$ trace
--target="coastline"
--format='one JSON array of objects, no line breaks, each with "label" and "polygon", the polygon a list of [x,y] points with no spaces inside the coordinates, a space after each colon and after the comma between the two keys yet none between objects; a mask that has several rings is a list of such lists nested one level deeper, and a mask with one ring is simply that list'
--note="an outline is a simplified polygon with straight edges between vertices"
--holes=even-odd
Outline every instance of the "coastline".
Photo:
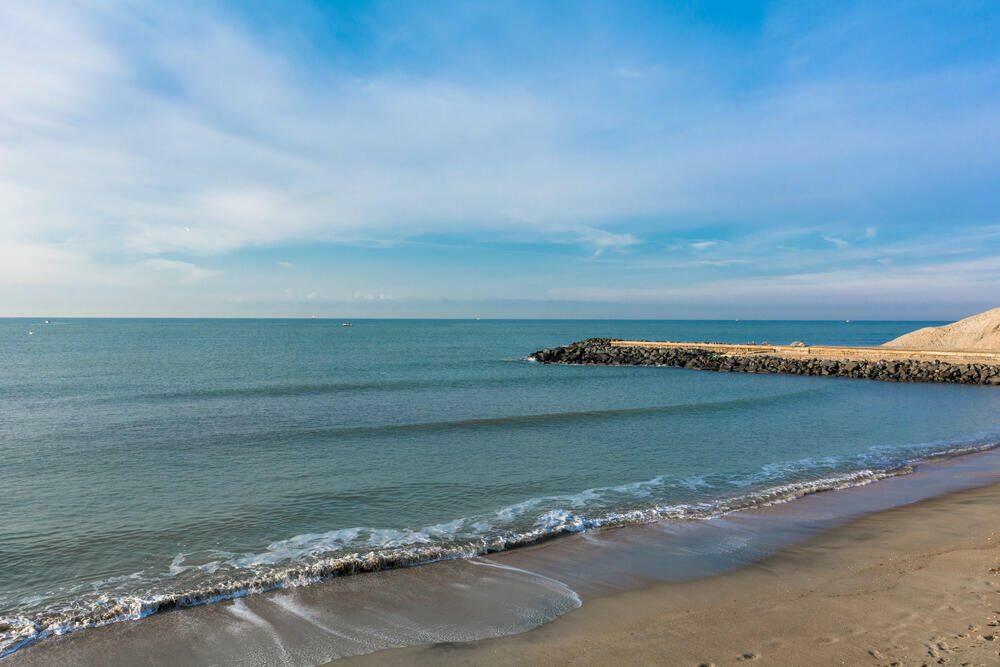
[{"label": "coastline", "polygon": [[[571,513],[560,517],[553,524],[524,531],[460,544],[424,545],[325,557],[297,563],[246,578],[225,580],[211,587],[157,595],[147,599],[135,598],[111,600],[86,613],[70,612],[25,623],[20,630],[21,636],[9,650],[0,652],[0,660],[18,654],[40,642],[71,633],[101,629],[113,625],[130,624],[175,611],[183,611],[308,586],[313,586],[363,575],[376,575],[423,566],[490,558],[518,560],[517,553],[560,543],[561,539],[631,528],[639,530],[665,522],[699,523],[731,516],[756,516],[758,511],[833,492],[855,490],[878,482],[909,477],[918,468],[937,470],[936,479],[946,481],[938,493],[952,491],[946,476],[939,473],[950,462],[981,454],[993,462],[990,467],[1000,472],[1000,445],[992,438],[961,448],[927,452],[904,463],[886,468],[864,468],[833,476],[769,487],[709,503],[654,506],[592,517],[579,517]],[[849,509],[838,520],[846,520],[852,513],[877,511],[883,508],[877,505],[866,509]],[[589,577],[573,582],[572,588],[586,590],[591,584]],[[762,548],[771,552],[784,546],[780,540]],[[568,611],[563,600],[554,605],[560,614]],[[591,573],[593,579],[600,580],[604,575],[596,568]],[[801,540],[800,532],[813,529],[800,526],[792,529]],[[548,576],[555,580],[562,575],[556,567]]]},{"label": "coastline", "polygon": [[825,665],[991,664],[1000,658],[1000,530],[995,511],[1000,504],[1000,482],[867,515],[736,571],[694,581],[662,583],[595,599],[574,611],[527,633],[463,644],[443,644],[391,650],[349,659],[345,664],[434,664],[438,665],[507,664],[601,665],[622,661],[632,664],[736,665],[758,660],[763,664],[802,664]]},{"label": "coastline", "polygon": [[[249,654],[288,664],[320,664],[334,658],[368,654],[379,656],[403,646],[475,646],[469,641],[528,632],[579,608],[665,584],[696,584],[750,568],[829,531],[864,516],[962,490],[1000,482],[1000,448],[931,460],[908,474],[887,477],[873,483],[795,497],[796,501],[765,504],[706,520],[665,521],[576,533],[559,539],[478,558],[440,561],[417,567],[394,569],[343,577],[151,616],[139,622],[117,623],[51,638],[7,656],[4,664],[30,665],[70,659],[76,664],[104,664],[109,660],[168,665],[239,662]],[[967,520],[957,515],[953,523],[960,527]]]}]

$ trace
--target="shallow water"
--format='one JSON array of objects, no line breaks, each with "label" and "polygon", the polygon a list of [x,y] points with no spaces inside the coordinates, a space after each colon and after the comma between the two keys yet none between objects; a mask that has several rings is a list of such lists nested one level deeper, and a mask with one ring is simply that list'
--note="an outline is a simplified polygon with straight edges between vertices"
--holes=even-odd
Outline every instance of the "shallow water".
[{"label": "shallow water", "polygon": [[[7,660],[13,666],[140,664],[158,666],[276,664],[303,667],[381,650],[432,644],[435,651],[465,651],[466,642],[527,631],[602,596],[661,583],[687,581],[727,572],[762,560],[777,552],[817,554],[822,548],[809,538],[865,515],[943,494],[1000,482],[1000,448],[928,463],[911,474],[890,477],[879,483],[852,487],[703,520],[669,520],[618,529],[578,533],[532,547],[470,559],[443,561],[416,567],[334,578],[310,586],[294,587],[153,616],[137,623],[119,623],[51,639],[11,655]],[[436,664],[437,652],[404,652],[388,657],[397,664]],[[894,528],[892,516],[884,515],[881,521],[885,530]],[[759,571],[771,570],[766,562],[758,565]],[[375,656],[372,664],[381,664],[383,656]]]},{"label": "shallow water", "polygon": [[664,368],[547,367],[522,360],[532,350],[592,336],[661,339],[876,344],[927,323],[503,321],[357,321],[349,329],[332,320],[22,320],[0,319],[0,486],[4,511],[0,527],[0,613],[13,630],[0,630],[0,653],[47,629],[45,618],[86,618],[125,601],[126,616],[147,614],[160,600],[195,590],[233,591],[305,582],[331,562],[350,562],[350,554],[378,551],[383,566],[401,553],[412,559],[473,553],[520,539],[630,519],[707,515],[789,484],[807,486],[829,478],[862,481],[932,453],[995,442],[1000,391],[986,387],[899,384],[824,378],[711,373]]}]

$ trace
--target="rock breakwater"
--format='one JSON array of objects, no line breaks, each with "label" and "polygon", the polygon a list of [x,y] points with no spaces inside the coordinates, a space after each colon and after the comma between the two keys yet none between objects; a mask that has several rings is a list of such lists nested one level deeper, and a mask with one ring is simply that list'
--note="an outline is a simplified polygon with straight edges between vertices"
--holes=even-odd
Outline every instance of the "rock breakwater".
[{"label": "rock breakwater", "polygon": [[540,363],[625,366],[668,366],[702,370],[757,373],[774,373],[819,376],[832,376],[898,382],[934,382],[1000,386],[1000,365],[891,358],[872,360],[790,357],[765,352],[727,353],[701,347],[698,343],[682,346],[658,347],[653,344],[647,347],[638,344],[616,345],[612,339],[592,338],[564,346],[536,351],[528,358]]}]

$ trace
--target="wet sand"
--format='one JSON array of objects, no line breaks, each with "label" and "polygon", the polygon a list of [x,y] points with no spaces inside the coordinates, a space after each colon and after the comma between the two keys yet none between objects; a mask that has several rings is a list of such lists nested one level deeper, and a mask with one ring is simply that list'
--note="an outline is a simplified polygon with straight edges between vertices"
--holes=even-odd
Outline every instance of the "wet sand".
[{"label": "wet sand", "polygon": [[519,635],[464,644],[445,644],[388,651],[349,660],[349,664],[528,664],[577,665],[637,664],[680,665],[740,665],[750,663],[784,665],[995,665],[1000,659],[1000,483],[869,515],[737,571],[693,581],[660,584],[590,600],[581,608],[536,629]]},{"label": "wet sand", "polygon": [[45,639],[2,660],[3,665],[145,665],[256,664],[313,665],[367,653],[361,662],[460,664],[506,663],[605,664],[615,659],[641,664],[733,664],[745,652],[771,664],[889,664],[900,655],[903,664],[921,664],[931,651],[948,656],[955,645],[972,664],[995,663],[1000,642],[984,638],[1000,631],[991,625],[1000,611],[997,536],[1000,501],[1000,448],[919,465],[915,472],[862,486],[814,494],[786,503],[737,512],[707,520],[670,521],[576,534],[532,547],[477,558],[346,577],[148,617]]}]

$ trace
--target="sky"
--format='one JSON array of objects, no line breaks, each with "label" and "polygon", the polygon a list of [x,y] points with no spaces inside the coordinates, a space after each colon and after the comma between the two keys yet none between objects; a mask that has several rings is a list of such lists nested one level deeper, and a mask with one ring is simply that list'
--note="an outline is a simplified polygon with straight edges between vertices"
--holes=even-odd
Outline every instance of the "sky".
[{"label": "sky", "polygon": [[580,317],[584,318],[953,319],[1000,305],[1000,6],[995,2],[314,2],[61,2],[6,0],[0,4],[0,316]]}]

